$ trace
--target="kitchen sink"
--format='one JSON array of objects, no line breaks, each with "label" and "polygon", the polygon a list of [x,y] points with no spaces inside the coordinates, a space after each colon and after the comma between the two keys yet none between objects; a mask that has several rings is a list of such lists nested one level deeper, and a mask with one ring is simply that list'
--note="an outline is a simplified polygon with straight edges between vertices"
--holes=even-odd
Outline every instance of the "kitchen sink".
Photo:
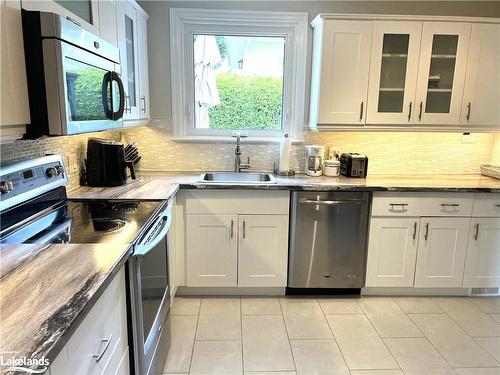
[{"label": "kitchen sink", "polygon": [[200,177],[199,182],[210,183],[226,183],[249,184],[272,184],[276,183],[275,179],[271,174],[267,173],[245,172],[238,173],[234,172],[209,172],[203,173]]}]

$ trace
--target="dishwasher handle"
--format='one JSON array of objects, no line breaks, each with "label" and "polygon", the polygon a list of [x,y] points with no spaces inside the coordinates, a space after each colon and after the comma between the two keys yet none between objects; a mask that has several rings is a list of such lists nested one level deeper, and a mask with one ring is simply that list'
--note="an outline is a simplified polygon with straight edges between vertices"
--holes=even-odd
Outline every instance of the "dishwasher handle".
[{"label": "dishwasher handle", "polygon": [[317,200],[307,199],[303,198],[305,199],[299,199],[298,202],[301,203],[305,204],[322,205],[327,205],[331,206],[338,205],[343,205],[360,204],[364,203],[364,201],[359,199],[347,200]]}]

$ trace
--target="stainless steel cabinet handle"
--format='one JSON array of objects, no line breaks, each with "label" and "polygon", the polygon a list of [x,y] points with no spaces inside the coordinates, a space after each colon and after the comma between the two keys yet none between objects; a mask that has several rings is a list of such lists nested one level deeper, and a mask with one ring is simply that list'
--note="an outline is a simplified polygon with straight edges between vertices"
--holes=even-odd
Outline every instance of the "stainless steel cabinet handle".
[{"label": "stainless steel cabinet handle", "polygon": [[470,119],[471,108],[471,104],[470,101],[467,105],[467,109],[466,120],[469,121]]},{"label": "stainless steel cabinet handle", "polygon": [[127,113],[131,113],[130,98],[130,96],[126,95],[125,98],[125,110]]},{"label": "stainless steel cabinet handle", "polygon": [[243,239],[247,238],[246,237],[246,223],[247,222],[243,221]]},{"label": "stainless steel cabinet handle", "polygon": [[360,204],[364,201],[360,200],[315,200],[305,199],[301,199],[300,198],[299,203],[311,204],[318,205],[333,205],[352,204]]},{"label": "stainless steel cabinet handle", "polygon": [[495,207],[500,208],[500,204],[495,204]]},{"label": "stainless steel cabinet handle", "polygon": [[412,107],[412,102],[410,102],[409,105],[408,119],[408,123],[411,119]]},{"label": "stainless steel cabinet handle", "polygon": [[414,225],[413,235],[412,236],[414,240],[416,239],[417,229],[417,222],[415,222]]},{"label": "stainless steel cabinet handle", "polygon": [[364,109],[364,102],[362,101],[360,105],[360,112],[359,121],[362,121]]},{"label": "stainless steel cabinet handle", "polygon": [[234,222],[235,221],[231,220],[230,233],[230,238],[232,239],[234,235]]},{"label": "stainless steel cabinet handle", "polygon": [[408,205],[409,204],[403,203],[390,203],[389,206],[390,204],[390,209],[393,210],[394,210],[395,207],[400,207],[402,211],[403,210],[407,210],[406,209]]},{"label": "stainless steel cabinet handle", "polygon": [[429,233],[429,223],[426,223],[425,228],[426,228],[425,230],[424,239],[427,241]]},{"label": "stainless steel cabinet handle", "polygon": [[108,339],[103,339],[102,338],[101,343],[105,343],[105,345],[103,349],[100,353],[96,354],[95,353],[92,357],[98,362],[101,360],[108,348],[110,344],[112,339],[112,335],[110,335]]},{"label": "stainless steel cabinet handle", "polygon": [[146,100],[145,96],[142,96],[141,99],[142,103],[143,101],[143,105],[142,112],[145,113],[146,113]]},{"label": "stainless steel cabinet handle", "polygon": [[475,226],[475,229],[474,240],[478,241],[476,240],[478,240],[479,230],[479,224],[478,222]]},{"label": "stainless steel cabinet handle", "polygon": [[422,116],[423,102],[420,102],[419,107],[419,111],[418,120],[421,121]]},{"label": "stainless steel cabinet handle", "polygon": [[450,204],[442,203],[441,205],[443,208],[448,207],[458,207],[461,206],[457,203]]}]

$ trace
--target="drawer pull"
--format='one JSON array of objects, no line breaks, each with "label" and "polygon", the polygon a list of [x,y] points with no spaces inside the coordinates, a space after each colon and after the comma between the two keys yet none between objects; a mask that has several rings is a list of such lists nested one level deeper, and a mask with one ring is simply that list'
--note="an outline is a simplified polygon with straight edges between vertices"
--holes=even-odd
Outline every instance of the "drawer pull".
[{"label": "drawer pull", "polygon": [[243,239],[247,238],[246,237],[246,223],[244,219],[243,224]]},{"label": "drawer pull", "polygon": [[415,222],[414,225],[413,235],[412,236],[414,241],[416,239],[417,229],[417,222]]},{"label": "drawer pull", "polygon": [[478,240],[479,230],[479,224],[477,224],[475,225],[475,229],[474,240],[478,241],[476,240]]},{"label": "drawer pull", "polygon": [[390,209],[393,210],[396,208],[394,207],[400,207],[401,210],[406,210],[406,209],[408,205],[407,203],[390,203]]},{"label": "drawer pull", "polygon": [[102,338],[101,343],[105,343],[105,345],[101,353],[95,354],[94,353],[93,358],[98,362],[100,361],[108,349],[112,339],[112,335],[110,335],[108,339],[103,339]]},{"label": "drawer pull", "polygon": [[440,205],[444,208],[449,207],[458,207],[461,206],[457,203],[454,203],[450,204],[443,203]]},{"label": "drawer pull", "polygon": [[500,204],[495,204],[495,207],[500,208]]},{"label": "drawer pull", "polygon": [[425,227],[425,231],[424,238],[426,242],[428,240],[429,232],[429,223],[426,223]]},{"label": "drawer pull", "polygon": [[235,221],[231,220],[230,233],[230,238],[233,239],[234,233],[234,222]]}]

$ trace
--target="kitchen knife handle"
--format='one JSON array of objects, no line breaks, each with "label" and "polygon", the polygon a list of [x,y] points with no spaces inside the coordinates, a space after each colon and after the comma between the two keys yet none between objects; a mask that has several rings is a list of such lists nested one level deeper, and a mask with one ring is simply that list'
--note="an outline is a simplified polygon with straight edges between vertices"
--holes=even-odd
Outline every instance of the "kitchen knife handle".
[{"label": "kitchen knife handle", "polygon": [[130,169],[131,177],[134,181],[136,178],[135,167],[133,162],[131,161],[125,161],[125,165]]}]

